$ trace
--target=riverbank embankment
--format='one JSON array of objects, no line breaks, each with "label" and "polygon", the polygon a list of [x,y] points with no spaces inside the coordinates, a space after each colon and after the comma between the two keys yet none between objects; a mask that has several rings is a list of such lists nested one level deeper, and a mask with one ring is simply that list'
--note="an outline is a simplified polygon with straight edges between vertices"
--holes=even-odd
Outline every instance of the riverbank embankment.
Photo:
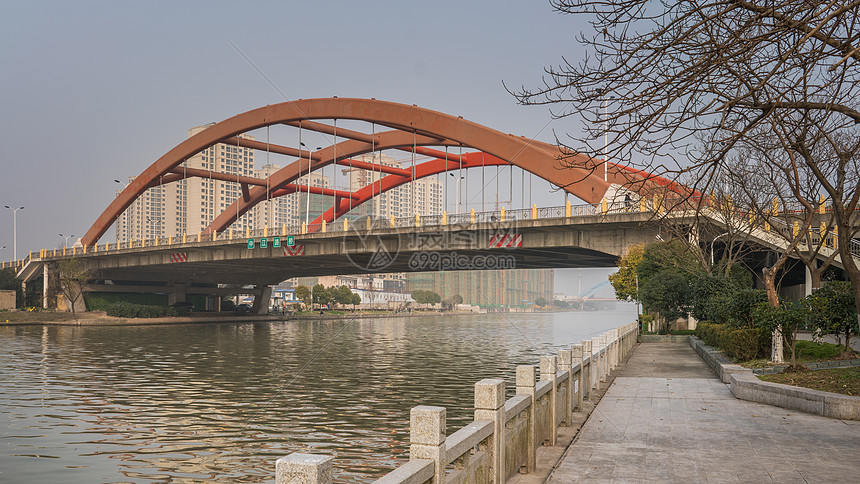
[{"label": "riverbank embankment", "polygon": [[129,326],[154,325],[199,324],[240,323],[259,323],[268,322],[346,320],[368,318],[403,318],[427,316],[446,317],[473,315],[477,313],[455,311],[451,312],[415,312],[411,313],[401,312],[361,312],[338,314],[307,314],[303,315],[281,314],[257,315],[239,314],[231,312],[208,312],[190,313],[185,316],[150,318],[123,318],[109,316],[102,311],[91,311],[80,313],[73,317],[71,313],[52,312],[48,313],[14,311],[0,313],[0,326],[35,325],[62,326]]}]

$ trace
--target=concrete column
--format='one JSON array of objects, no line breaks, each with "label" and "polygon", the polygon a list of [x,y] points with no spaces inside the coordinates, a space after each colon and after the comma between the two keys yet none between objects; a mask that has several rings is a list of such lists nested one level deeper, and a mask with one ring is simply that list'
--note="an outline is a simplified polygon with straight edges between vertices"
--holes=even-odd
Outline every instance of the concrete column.
[{"label": "concrete column", "polygon": [[[594,359],[592,353],[592,340],[584,340],[581,342],[583,362],[582,372],[580,385],[582,385],[580,389],[584,398],[591,399],[592,393],[592,375],[594,368]],[[586,357],[589,360],[587,366],[585,362]]]},{"label": "concrete column", "polygon": [[581,409],[584,391],[583,378],[585,374],[583,354],[583,345],[571,345],[571,367],[579,365],[580,370],[578,377],[572,380],[571,394],[572,396],[572,407]]},{"label": "concrete column", "polygon": [[528,453],[525,467],[528,473],[534,473],[536,469],[536,448],[538,444],[536,441],[536,410],[535,387],[537,381],[536,374],[536,368],[531,365],[521,365],[516,367],[516,395],[528,395],[531,399],[531,403],[528,410],[529,414],[528,421]]},{"label": "concrete column", "polygon": [[42,265],[43,269],[43,284],[42,309],[48,309],[49,291],[49,287],[50,273],[47,262]]},{"label": "concrete column", "polygon": [[547,380],[551,381],[550,400],[550,413],[551,411],[549,445],[556,446],[559,421],[556,420],[558,403],[557,386],[557,376],[558,366],[556,356],[542,356],[540,359],[540,372],[541,380]]},{"label": "concrete column", "polygon": [[572,415],[576,400],[573,390],[573,385],[572,358],[570,349],[562,349],[558,351],[559,370],[562,372],[566,371],[568,372],[567,385],[567,394],[564,403],[566,411],[565,414],[565,424],[570,427],[572,420]]},{"label": "concrete column", "polygon": [[502,484],[506,481],[505,456],[505,381],[498,379],[484,379],[476,382],[474,398],[475,410],[474,416],[475,420],[490,420],[494,422],[494,432],[490,440],[490,456],[492,483]]},{"label": "concrete column", "polygon": [[445,407],[427,406],[416,406],[410,410],[410,460],[419,459],[426,459],[433,460],[435,464],[435,470],[432,484],[444,484],[446,461],[445,451],[446,411]]},{"label": "concrete column", "polygon": [[332,484],[332,469],[334,457],[314,454],[293,453],[276,460],[276,484]]},{"label": "concrete column", "polygon": [[268,309],[273,289],[269,286],[264,286],[261,288],[257,288],[254,292],[255,298],[251,313],[258,315],[264,315],[268,313]]},{"label": "concrete column", "polygon": [[186,284],[174,284],[170,287],[170,291],[168,294],[168,304],[170,305],[174,304],[178,302],[186,302]]}]

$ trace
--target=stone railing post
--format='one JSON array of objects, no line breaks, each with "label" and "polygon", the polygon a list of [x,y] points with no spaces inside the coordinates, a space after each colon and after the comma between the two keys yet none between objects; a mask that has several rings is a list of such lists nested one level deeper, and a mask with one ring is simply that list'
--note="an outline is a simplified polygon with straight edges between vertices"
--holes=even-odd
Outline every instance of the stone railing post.
[{"label": "stone railing post", "polygon": [[569,349],[562,349],[558,351],[559,370],[562,372],[566,371],[568,372],[566,397],[564,402],[565,410],[565,424],[570,427],[572,420],[573,408],[575,405],[575,397],[573,393],[573,378],[571,350]]},{"label": "stone railing post", "polygon": [[330,456],[313,454],[293,453],[276,460],[276,484],[332,484],[332,469],[334,457]]},{"label": "stone railing post", "polygon": [[[594,359],[592,353],[592,340],[583,340],[581,343],[582,349],[583,365],[581,377],[581,389],[584,398],[588,398],[590,401],[592,394],[592,374],[594,370]],[[589,360],[588,365],[584,364],[587,356]]]},{"label": "stone railing post", "polygon": [[586,373],[584,365],[583,350],[583,345],[581,344],[571,346],[571,368],[579,364],[579,375],[576,379],[572,379],[571,393],[573,397],[572,403],[572,407],[581,409],[581,407],[585,390],[584,389],[583,378]]},{"label": "stone railing post", "polygon": [[446,460],[445,451],[446,411],[445,407],[427,406],[416,406],[410,410],[410,460],[417,459],[426,459],[433,460],[435,465],[433,484],[444,484]]},{"label": "stone railing post", "polygon": [[610,351],[609,344],[609,336],[605,333],[600,335],[599,340],[601,349],[603,350],[603,354],[600,360],[601,364],[600,381],[605,383],[607,380],[607,376],[609,372],[609,355]]},{"label": "stone railing post", "polygon": [[534,473],[536,469],[536,449],[538,444],[536,441],[536,401],[535,396],[536,374],[536,368],[531,365],[521,365],[516,367],[516,395],[528,395],[531,399],[531,403],[528,409],[528,436],[526,468],[528,473]]},{"label": "stone railing post", "polygon": [[498,484],[502,484],[506,481],[505,456],[505,380],[497,379],[483,379],[476,383],[474,397],[475,411],[474,416],[475,420],[489,420],[494,422],[494,432],[489,444],[492,482]]},{"label": "stone railing post", "polygon": [[540,359],[540,380],[551,380],[550,401],[550,422],[549,445],[554,446],[557,442],[558,425],[557,416],[558,400],[557,389],[557,376],[558,366],[556,356],[542,356]]},{"label": "stone railing post", "polygon": [[599,388],[601,370],[600,345],[600,337],[595,337],[591,339],[592,353],[592,370],[591,381],[593,390],[598,390]]}]

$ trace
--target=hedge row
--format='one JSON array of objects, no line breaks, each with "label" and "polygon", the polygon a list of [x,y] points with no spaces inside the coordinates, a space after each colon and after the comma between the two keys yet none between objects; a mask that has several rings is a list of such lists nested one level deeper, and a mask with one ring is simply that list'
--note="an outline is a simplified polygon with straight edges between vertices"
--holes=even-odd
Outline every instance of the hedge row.
[{"label": "hedge row", "polygon": [[725,324],[718,324],[703,322],[699,322],[696,329],[696,336],[709,345],[721,349],[726,355],[739,361],[746,361],[761,357],[769,357],[771,349],[771,333],[761,328],[741,328]]},{"label": "hedge row", "polygon": [[137,304],[121,301],[106,305],[105,311],[107,315],[115,317],[134,318],[151,318],[175,316],[179,315],[177,309],[168,307]]}]

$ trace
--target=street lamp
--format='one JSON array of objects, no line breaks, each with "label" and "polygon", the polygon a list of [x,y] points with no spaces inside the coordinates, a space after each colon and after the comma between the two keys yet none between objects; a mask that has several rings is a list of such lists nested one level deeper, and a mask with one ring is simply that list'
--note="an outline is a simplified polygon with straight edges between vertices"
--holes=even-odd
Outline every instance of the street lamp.
[{"label": "street lamp", "polygon": [[[126,234],[125,232],[126,237],[126,241],[130,239],[130,233],[129,235],[130,227],[128,209],[126,209],[125,222],[126,228],[125,226]],[[124,190],[128,185],[128,184],[117,179],[114,179],[115,182],[122,185]]]},{"label": "street lamp", "polygon": [[714,237],[714,238],[711,243],[710,258],[710,262],[712,267],[714,264],[714,242],[721,237],[722,237],[729,234],[730,233],[726,232]]},{"label": "street lamp", "polygon": [[461,203],[461,196],[460,181],[466,177],[462,176],[462,175],[458,177],[452,173],[449,173],[449,175],[457,179],[457,212],[458,214],[462,212]]},{"label": "street lamp", "polygon": [[71,234],[67,236],[65,236],[62,234],[57,234],[61,237],[64,237],[65,239],[64,244],[64,248],[66,248],[67,247],[68,239],[75,236],[73,235],[75,234]]},{"label": "street lamp", "polygon": [[22,206],[17,208],[13,208],[7,205],[4,207],[13,211],[13,258],[17,261],[17,211],[26,208]]}]

